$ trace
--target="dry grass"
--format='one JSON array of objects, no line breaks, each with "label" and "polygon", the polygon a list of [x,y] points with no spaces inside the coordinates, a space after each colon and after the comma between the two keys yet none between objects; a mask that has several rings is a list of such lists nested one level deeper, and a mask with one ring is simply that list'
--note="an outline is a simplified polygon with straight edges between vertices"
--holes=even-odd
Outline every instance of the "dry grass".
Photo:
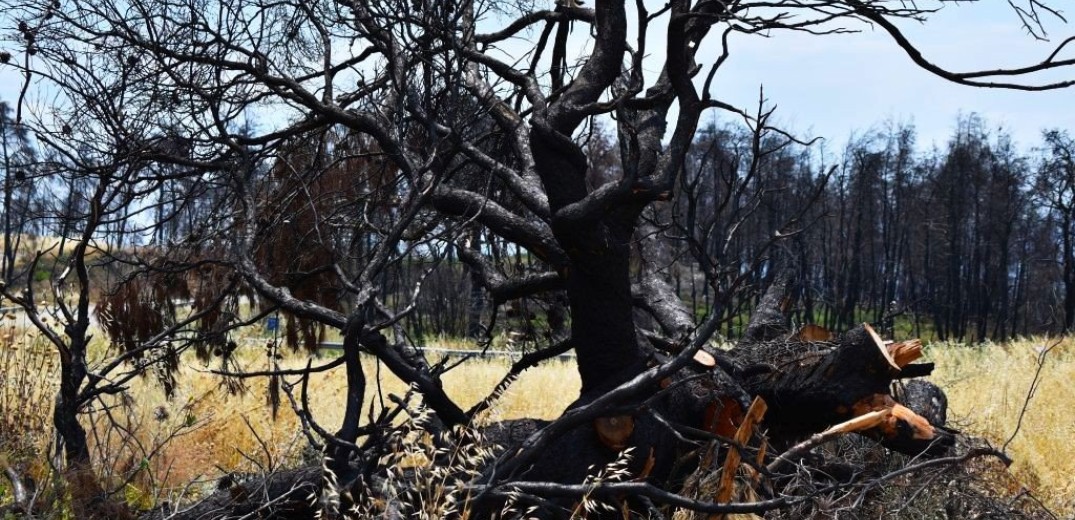
[{"label": "dry grass", "polygon": [[[1058,341],[1054,339],[1037,338],[1008,344],[973,347],[932,345],[926,355],[938,364],[933,380],[946,390],[949,399],[950,421],[967,433],[984,437],[999,447],[1013,435],[1033,380],[1041,350]],[[1011,470],[1022,483],[1054,508],[1067,514],[1075,514],[1075,445],[1070,440],[1075,437],[1075,384],[1075,338],[1068,337],[1046,355],[1037,388],[1028,405],[1020,427],[1009,447],[1014,463]]]},{"label": "dry grass", "polygon": [[49,344],[37,335],[23,333],[15,315],[7,314],[0,317],[0,466],[10,464],[16,467],[41,471],[47,463],[43,455],[51,434],[51,404],[57,388],[57,378],[59,367]]},{"label": "dry grass", "polygon": [[[134,385],[129,393],[139,416],[134,423],[152,426],[158,416],[166,416],[160,427],[178,423],[193,425],[190,431],[170,441],[152,465],[162,480],[175,485],[225,470],[258,471],[251,459],[263,464],[284,465],[296,462],[304,442],[297,417],[291,412],[285,396],[278,416],[274,419],[266,403],[267,383],[264,379],[250,380],[246,394],[232,394],[221,385],[218,377],[209,373],[195,360],[189,359],[180,376],[181,386],[172,402],[164,400],[163,393],[149,378]],[[523,417],[555,418],[578,395],[579,381],[573,365],[554,361],[545,369],[528,371],[514,383],[489,419],[496,420]],[[469,363],[446,374],[442,379],[447,391],[464,409],[485,398],[510,367],[510,360],[504,359]],[[311,377],[309,385],[310,403],[315,419],[329,431],[335,430],[342,421],[347,378],[341,369]],[[408,387],[371,358],[364,358],[363,365],[368,381],[365,409],[379,410],[383,404],[390,406],[389,394],[404,396]],[[239,364],[250,371],[267,369],[263,356],[248,354],[239,357]],[[306,360],[295,355],[282,362],[282,368],[302,368]],[[267,451],[252,433],[264,441]],[[326,362],[328,357],[313,364]]]},{"label": "dry grass", "polygon": [[[115,474],[143,471],[144,477],[132,481],[135,492],[127,497],[147,504],[159,499],[142,491],[180,486],[191,481],[219,476],[222,471],[256,471],[269,465],[284,466],[298,462],[304,441],[296,418],[285,402],[275,420],[266,405],[266,381],[250,380],[247,394],[232,395],[192,357],[185,358],[176,399],[167,402],[151,377],[136,383],[123,402],[129,406],[120,421],[137,431],[139,449],[123,441],[100,419],[93,424],[102,453],[112,453]],[[999,447],[1013,432],[1037,366],[1038,347],[1051,344],[1048,340],[1040,339],[983,347],[933,345],[926,350],[938,367],[933,379],[949,394],[951,422],[966,432],[983,436]],[[1075,391],[1075,341],[1068,339],[1047,356],[1037,391],[1027,410],[1021,427],[1009,450],[1016,462],[1012,469],[1019,480],[1055,509],[1070,515],[1075,509],[1075,444],[1068,442],[1075,434],[1075,421],[1071,416]],[[523,373],[492,412],[490,420],[524,417],[555,418],[578,395],[579,381],[573,363],[555,362]],[[510,359],[470,362],[444,375],[445,390],[465,408],[484,398],[509,368]],[[326,429],[335,430],[342,418],[345,387],[345,374],[340,369],[311,377],[309,390],[314,416]],[[366,402],[376,407],[389,394],[404,395],[406,386],[371,359],[363,361],[369,383]],[[247,349],[237,360],[246,369],[267,369],[264,351],[255,347]],[[6,385],[20,360],[8,354],[12,342],[0,340],[0,359],[13,359],[1,367]],[[283,361],[284,367],[295,368],[306,365],[304,357],[292,354]],[[146,460],[141,456],[157,443],[164,446]],[[334,353],[315,363],[327,361]]]},{"label": "dry grass", "polygon": [[[51,251],[54,253],[59,253],[58,246],[65,241],[68,248],[72,246],[74,242],[71,238],[64,240],[58,236],[43,236],[28,234],[21,234],[18,238],[18,249],[16,262],[27,262],[32,259],[34,254],[39,251]],[[108,249],[107,244],[96,239],[91,239],[90,244],[91,256],[94,251],[99,251]],[[2,236],[0,239],[0,248],[2,248],[5,242]]]},{"label": "dry grass", "polygon": [[[18,260],[21,261],[31,258],[34,251],[43,251],[51,249],[57,246],[60,242],[60,238],[52,236],[39,236],[28,234],[22,234],[17,237],[18,241],[18,251],[20,254]],[[5,242],[4,238],[0,235],[0,249],[4,246]]]}]

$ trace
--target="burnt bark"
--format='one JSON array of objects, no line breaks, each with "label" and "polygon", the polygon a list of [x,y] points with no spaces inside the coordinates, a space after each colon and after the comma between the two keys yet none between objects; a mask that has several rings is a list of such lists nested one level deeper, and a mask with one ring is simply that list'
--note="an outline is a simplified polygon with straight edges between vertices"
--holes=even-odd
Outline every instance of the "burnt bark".
[{"label": "burnt bark", "polygon": [[765,399],[770,407],[766,420],[783,435],[799,435],[819,431],[830,425],[849,419],[852,405],[865,397],[886,391],[895,374],[890,373],[894,368],[881,356],[873,342],[863,341],[866,335],[857,333],[861,327],[856,332],[831,343],[804,343],[780,340],[739,346],[736,357],[743,365],[766,366],[766,371],[744,378],[743,383],[748,391]]},{"label": "burnt bark", "polygon": [[[914,455],[924,452],[941,453],[953,440],[946,430],[938,428],[944,426],[946,401],[941,389],[927,383],[915,383],[911,394],[892,395],[892,382],[908,378],[925,376],[932,372],[933,364],[910,364],[915,356],[895,361],[885,344],[869,324],[862,324],[828,341],[805,341],[806,330],[794,334],[788,329],[787,310],[790,306],[790,279],[787,272],[780,274],[767,291],[752,318],[744,337],[730,355],[742,369],[740,382],[748,392],[764,399],[769,406],[765,421],[774,442],[787,443],[872,411],[890,410],[892,418],[887,424],[860,433],[880,439],[888,448]],[[899,405],[901,396],[913,404],[909,415]],[[919,410],[926,412],[925,417],[914,417]]]},{"label": "burnt bark", "polygon": [[[583,394],[609,389],[644,369],[633,322],[633,304],[630,279],[630,245],[634,230],[636,214],[622,208],[610,213],[585,215],[579,220],[565,216],[554,218],[552,227],[554,235],[570,260],[560,273],[563,278],[571,316],[571,336],[576,350]],[[549,194],[550,206],[555,213],[583,199],[587,193],[585,181],[586,161],[577,145],[550,129],[535,127],[531,137],[536,167]]]},{"label": "burnt bark", "polygon": [[934,425],[941,426],[947,424],[947,397],[941,388],[934,384],[923,380],[912,380],[905,383],[899,382],[894,385],[893,395],[896,400],[927,420]]},{"label": "burnt bark", "polygon": [[[693,361],[652,387],[641,389],[638,397],[605,410],[594,420],[584,422],[557,437],[527,467],[515,469],[519,479],[535,482],[582,482],[618,459],[622,460],[626,479],[650,483],[663,489],[679,489],[684,478],[695,468],[686,455],[714,436],[730,437],[750,402],[750,396],[723,370]],[[526,449],[526,443],[541,429],[553,423],[524,419],[496,423],[485,429],[486,438],[509,452]],[[534,514],[542,518],[557,518],[569,516],[578,499],[566,497],[545,500]],[[645,511],[648,505],[634,497],[619,497],[615,505],[634,511]],[[479,501],[476,517],[483,518],[499,509],[501,502],[496,500]],[[615,427],[622,435],[622,444],[617,444],[604,433]],[[569,412],[586,407],[591,402],[585,396],[568,408]],[[622,455],[627,447],[631,449],[629,457]]]},{"label": "burnt bark", "polygon": [[90,460],[90,454],[88,449],[86,432],[78,420],[79,403],[78,396],[80,388],[86,377],[84,363],[76,361],[61,363],[60,388],[56,397],[53,414],[54,426],[62,447],[67,464],[73,467],[88,467]]},{"label": "burnt bark", "polygon": [[60,387],[55,398],[53,414],[53,424],[59,447],[63,451],[65,464],[64,477],[69,489],[75,518],[112,518],[121,519],[130,517],[130,513],[125,506],[112,500],[102,487],[93,470],[86,431],[78,419],[84,398],[80,393],[83,384],[87,378],[84,334],[78,334],[78,327],[70,327],[67,332],[74,332],[65,352],[61,353]]},{"label": "burnt bark", "polygon": [[790,332],[790,322],[787,310],[790,304],[792,291],[791,287],[793,276],[791,270],[781,270],[764,294],[754,310],[741,338],[740,345],[744,345],[772,340]]},{"label": "burnt bark", "polygon": [[[350,318],[345,328],[343,345],[347,383],[345,411],[341,426],[336,435],[338,439],[352,445],[356,442],[359,434],[359,424],[361,417],[366,381],[360,357],[361,351],[361,338],[366,321],[355,315]],[[350,458],[353,450],[346,444],[334,444],[329,452],[331,467],[337,475],[344,475],[348,473]]]}]

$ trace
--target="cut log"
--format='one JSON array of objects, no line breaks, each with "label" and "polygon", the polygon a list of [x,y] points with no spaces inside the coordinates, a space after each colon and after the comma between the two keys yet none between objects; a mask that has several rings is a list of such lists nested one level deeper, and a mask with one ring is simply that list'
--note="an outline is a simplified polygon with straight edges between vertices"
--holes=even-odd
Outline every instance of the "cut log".
[{"label": "cut log", "polygon": [[741,345],[733,354],[748,363],[756,364],[766,360],[773,367],[771,371],[744,378],[744,386],[748,391],[765,399],[771,406],[766,422],[775,440],[791,441],[874,411],[885,411],[880,423],[863,427],[860,433],[882,441],[888,448],[914,455],[924,452],[941,453],[950,444],[951,436],[933,426],[943,426],[943,416],[929,414],[925,417],[900,404],[890,395],[891,383],[901,377],[925,375],[932,371],[932,364],[911,364],[921,353],[920,342],[904,342],[886,345],[869,325],[865,324],[840,336],[830,343],[806,342],[788,342]]},{"label": "cut log", "polygon": [[743,378],[743,385],[751,394],[762,397],[769,405],[767,423],[777,435],[795,436],[819,432],[831,425],[853,417],[852,406],[863,399],[876,394],[887,394],[891,382],[900,369],[889,355],[883,343],[871,327],[865,324],[839,337],[831,343],[779,341],[740,344],[731,354],[743,365],[769,365],[772,370]]},{"label": "cut log", "polygon": [[883,359],[887,366],[887,370],[893,375],[899,372],[901,366],[897,364],[890,353],[885,341],[879,335],[867,322],[848,331],[838,340],[840,343],[860,345],[864,348],[872,347],[877,349],[878,363]]},{"label": "cut log", "polygon": [[[884,411],[863,420],[880,422],[862,430],[862,434],[880,439],[889,447],[906,453],[917,454],[947,440],[945,432],[933,428],[942,425],[944,417],[934,413],[918,414],[916,408],[898,403],[891,395],[892,383],[897,380],[928,375],[933,369],[932,363],[913,363],[922,356],[922,343],[917,340],[885,342],[869,324],[863,324],[837,336],[818,326],[810,325],[790,334],[786,314],[792,283],[782,275],[767,291],[740,342],[729,354],[735,364],[741,367],[741,383],[750,394],[764,398],[769,406],[766,424],[774,442],[792,444],[798,439],[871,412]],[[929,412],[924,401],[920,409]]]}]

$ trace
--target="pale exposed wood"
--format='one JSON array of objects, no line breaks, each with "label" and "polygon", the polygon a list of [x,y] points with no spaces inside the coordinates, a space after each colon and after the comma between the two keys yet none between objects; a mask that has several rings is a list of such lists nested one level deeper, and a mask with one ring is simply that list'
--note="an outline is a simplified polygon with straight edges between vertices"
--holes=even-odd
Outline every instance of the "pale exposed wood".
[{"label": "pale exposed wood", "polygon": [[863,327],[872,339],[881,354],[887,361],[893,369],[898,370],[902,367],[896,363],[896,362],[890,354],[888,348],[886,348],[885,342],[873,328],[868,323],[864,323]]},{"label": "pale exposed wood", "polygon": [[[734,444],[730,448],[726,456],[715,502],[720,503],[726,503],[731,500],[734,490],[735,476],[740,464],[742,456],[738,447],[746,445],[749,441],[757,424],[760,423],[767,409],[765,401],[759,397],[755,397],[734,436]],[[726,515],[710,515],[709,520],[723,520]]]},{"label": "pale exposed wood", "polygon": [[821,435],[826,437],[831,435],[849,433],[867,430],[878,426],[882,424],[890,413],[890,409],[883,409],[866,413],[839,424],[833,426],[824,431]]},{"label": "pale exposed wood", "polygon": [[762,474],[757,468],[763,467],[768,447],[768,440],[764,436],[761,441],[755,461],[755,466],[748,465],[744,466],[744,471],[749,481],[749,489],[753,495],[757,495],[756,491],[761,479]]},{"label": "pale exposed wood", "polygon": [[765,468],[769,471],[774,472],[780,469],[783,465],[792,463],[804,454],[821,445],[837,437],[848,433],[864,431],[877,426],[885,421],[886,417],[891,413],[889,409],[882,409],[869,412],[833,426],[819,433],[814,434],[782,453]]},{"label": "pale exposed wood", "polygon": [[894,361],[901,369],[905,367],[922,356],[922,350],[923,346],[921,340],[914,339],[895,343],[893,343],[887,346],[887,350]]},{"label": "pale exposed wood", "polygon": [[694,354],[693,358],[695,361],[704,366],[711,368],[716,366],[716,360],[714,356],[703,350],[699,350]]},{"label": "pale exposed wood", "polygon": [[[761,446],[759,448],[755,462],[757,468],[761,468],[763,465],[769,447],[767,438],[763,437]],[[751,476],[752,486],[756,488],[760,481],[761,476],[761,472],[754,468],[750,468]]]},{"label": "pale exposed wood", "polygon": [[890,409],[898,403],[888,394],[874,394],[863,399],[853,404],[851,410],[852,416],[860,416],[870,412],[875,411]]},{"label": "pale exposed wood", "polygon": [[896,435],[899,431],[899,427],[898,422],[901,421],[910,426],[913,430],[912,438],[918,440],[932,440],[936,435],[934,427],[924,418],[902,405],[896,404],[892,409],[888,422],[885,426],[884,431],[892,436]]},{"label": "pale exposed wood", "polygon": [[[852,408],[852,412],[856,417],[838,426],[846,425],[860,419],[855,425],[859,426],[877,420],[870,414],[882,413],[881,420],[870,426],[847,431],[863,431],[876,428],[883,438],[892,439],[898,436],[908,427],[912,430],[911,438],[918,440],[930,440],[935,438],[936,431],[929,421],[908,408],[895,401],[889,394],[876,394],[857,403]],[[862,418],[871,415],[869,419]]]}]

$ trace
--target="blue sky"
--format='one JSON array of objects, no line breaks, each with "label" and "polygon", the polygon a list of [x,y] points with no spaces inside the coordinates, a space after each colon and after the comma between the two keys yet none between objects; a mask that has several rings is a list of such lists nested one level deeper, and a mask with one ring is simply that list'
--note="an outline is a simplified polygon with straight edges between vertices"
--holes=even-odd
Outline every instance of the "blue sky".
[{"label": "blue sky", "polygon": [[[764,85],[766,98],[777,107],[776,118],[802,135],[826,137],[833,146],[842,146],[853,130],[861,131],[887,120],[914,122],[918,130],[919,144],[927,147],[934,143],[941,147],[946,142],[960,113],[979,112],[992,126],[1007,129],[1023,149],[1037,144],[1042,128],[1060,127],[1075,130],[1075,89],[1038,93],[974,88],[952,84],[917,67],[884,31],[866,28],[859,34],[820,37],[788,33],[776,34],[770,38],[744,37],[731,41],[732,53],[716,84],[715,95],[738,106],[756,106],[759,86]],[[1039,62],[1052,51],[1056,43],[1075,33],[1075,25],[1049,24],[1051,42],[1039,42],[1027,35],[1014,11],[1003,0],[984,0],[973,3],[948,4],[925,25],[903,21],[901,28],[930,61],[957,71],[1023,65]],[[1075,69],[1068,69],[1065,77],[1075,79]],[[1075,47],[1063,55],[1075,57]]]},{"label": "blue sky", "polygon": [[[914,122],[919,131],[919,144],[927,148],[932,143],[943,146],[960,112],[979,112],[994,128],[1001,127],[1011,133],[1022,149],[1036,145],[1042,128],[1060,127],[1075,130],[1075,89],[1038,93],[978,89],[951,84],[916,67],[885,33],[866,27],[861,34],[820,37],[790,33],[776,33],[768,37],[738,35],[731,40],[731,57],[717,77],[714,92],[719,99],[747,108],[755,106],[759,87],[764,86],[767,100],[778,107],[776,120],[801,135],[827,137],[830,149],[841,147],[852,131],[862,131],[888,120]],[[1038,61],[1050,53],[1054,44],[1075,33],[1075,26],[1056,24],[1049,25],[1051,42],[1038,42],[1026,34],[1014,13],[1004,0],[981,0],[977,2],[949,3],[924,26],[910,21],[900,25],[931,61],[958,70],[986,67],[1024,65]],[[11,68],[0,66],[0,99],[14,103],[22,80]],[[699,56],[715,58],[718,53],[715,37]],[[1068,78],[1075,78],[1075,69],[1065,71]],[[1075,46],[1064,54],[1075,57]],[[651,53],[664,52],[658,48],[650,48]]]}]

